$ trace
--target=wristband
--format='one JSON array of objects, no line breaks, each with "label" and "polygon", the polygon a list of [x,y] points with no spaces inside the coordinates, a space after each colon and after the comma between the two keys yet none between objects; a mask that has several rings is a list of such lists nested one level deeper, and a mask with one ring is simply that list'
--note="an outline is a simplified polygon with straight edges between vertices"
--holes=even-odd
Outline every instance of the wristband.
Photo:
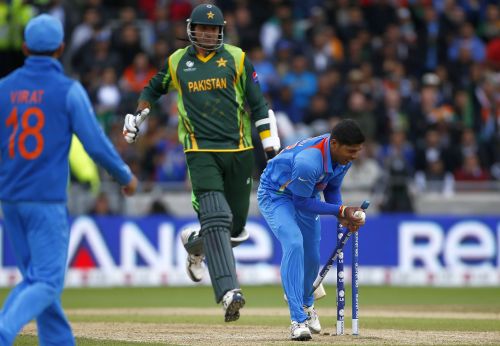
[{"label": "wristband", "polygon": [[345,216],[345,209],[346,207],[342,205],[339,208],[338,216],[342,218],[346,217]]}]

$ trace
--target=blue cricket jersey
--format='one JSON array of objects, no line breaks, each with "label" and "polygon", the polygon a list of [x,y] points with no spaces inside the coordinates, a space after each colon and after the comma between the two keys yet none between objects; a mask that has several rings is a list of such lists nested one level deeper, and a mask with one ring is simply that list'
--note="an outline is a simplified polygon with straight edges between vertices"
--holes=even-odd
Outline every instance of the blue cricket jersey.
[{"label": "blue cricket jersey", "polygon": [[120,157],[100,127],[98,123],[87,94],[80,83],[66,76],[59,61],[51,57],[31,56],[26,59],[24,66],[16,70],[0,81],[0,200],[13,202],[26,201],[42,201],[59,202],[67,200],[67,187],[69,174],[68,153],[73,132],[79,138],[88,154],[99,164],[105,168],[121,185],[126,185],[132,178],[130,170]]},{"label": "blue cricket jersey", "polygon": [[266,168],[261,176],[259,189],[264,189],[271,192],[284,194],[289,196],[312,197],[319,198],[319,193],[324,192],[325,201],[329,203],[342,204],[340,189],[343,178],[350,167],[352,163],[341,165],[332,161],[330,150],[330,134],[325,134],[317,137],[305,139],[283,149],[276,157],[269,161]]}]

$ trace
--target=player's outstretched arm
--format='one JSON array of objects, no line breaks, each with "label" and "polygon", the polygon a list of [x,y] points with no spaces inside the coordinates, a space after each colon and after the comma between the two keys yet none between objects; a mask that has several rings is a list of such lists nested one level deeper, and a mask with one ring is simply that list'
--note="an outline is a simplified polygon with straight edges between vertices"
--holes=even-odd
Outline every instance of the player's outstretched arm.
[{"label": "player's outstretched arm", "polygon": [[89,156],[97,163],[101,166],[122,185],[128,184],[131,179],[131,175],[130,168],[125,164],[108,138],[104,133],[97,120],[90,101],[86,92],[81,84],[75,81],[68,92],[66,102],[69,117],[71,118],[71,126],[73,131],[80,140]]},{"label": "player's outstretched arm", "polygon": [[132,196],[136,192],[138,184],[138,182],[137,178],[133,175],[132,174],[132,178],[128,184],[123,186],[122,189],[123,194],[127,196]]}]

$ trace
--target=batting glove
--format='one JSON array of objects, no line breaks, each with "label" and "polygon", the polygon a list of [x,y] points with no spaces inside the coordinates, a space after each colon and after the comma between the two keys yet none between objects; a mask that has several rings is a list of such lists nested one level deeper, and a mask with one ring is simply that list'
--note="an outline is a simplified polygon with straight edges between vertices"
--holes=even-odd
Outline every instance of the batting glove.
[{"label": "batting glove", "polygon": [[123,135],[128,144],[134,143],[137,139],[139,134],[139,127],[149,114],[149,108],[145,108],[137,113],[136,115],[132,114],[126,114],[125,118],[123,130]]},{"label": "batting glove", "polygon": [[268,114],[268,122],[270,126],[270,136],[263,139],[262,142],[265,151],[266,157],[268,161],[273,158],[277,155],[279,151],[281,146],[280,139],[278,133],[277,123],[275,115],[273,110],[269,109]]},{"label": "batting glove", "polygon": [[281,146],[280,139],[278,134],[277,121],[274,113],[273,110],[269,109],[268,114],[268,121],[270,128],[270,136],[268,137],[263,139],[262,142],[264,149],[267,150],[272,148],[276,153],[279,152]]}]

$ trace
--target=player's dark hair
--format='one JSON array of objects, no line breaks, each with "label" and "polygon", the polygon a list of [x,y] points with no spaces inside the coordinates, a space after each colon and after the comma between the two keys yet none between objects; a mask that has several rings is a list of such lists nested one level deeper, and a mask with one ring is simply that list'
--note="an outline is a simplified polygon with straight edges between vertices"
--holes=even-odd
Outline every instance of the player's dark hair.
[{"label": "player's dark hair", "polygon": [[53,56],[57,49],[52,51],[33,51],[28,49],[29,54],[33,56]]},{"label": "player's dark hair", "polygon": [[337,140],[340,144],[345,145],[354,145],[361,144],[365,142],[365,137],[359,125],[355,120],[351,119],[344,119],[339,122],[331,131],[331,138]]}]

